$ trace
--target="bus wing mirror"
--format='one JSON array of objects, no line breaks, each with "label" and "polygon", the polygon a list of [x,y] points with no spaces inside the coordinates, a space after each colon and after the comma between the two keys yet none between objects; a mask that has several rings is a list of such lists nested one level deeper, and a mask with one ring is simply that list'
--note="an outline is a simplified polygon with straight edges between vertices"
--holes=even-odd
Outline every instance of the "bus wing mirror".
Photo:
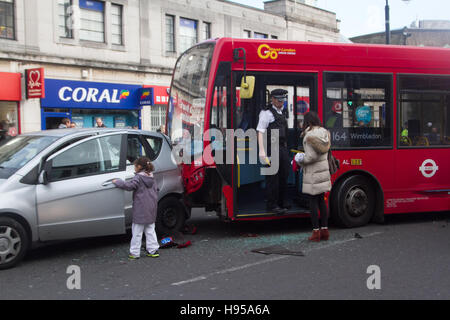
[{"label": "bus wing mirror", "polygon": [[255,85],[255,77],[253,76],[244,76],[242,79],[240,89],[240,98],[243,99],[249,99],[253,98],[254,91]]}]

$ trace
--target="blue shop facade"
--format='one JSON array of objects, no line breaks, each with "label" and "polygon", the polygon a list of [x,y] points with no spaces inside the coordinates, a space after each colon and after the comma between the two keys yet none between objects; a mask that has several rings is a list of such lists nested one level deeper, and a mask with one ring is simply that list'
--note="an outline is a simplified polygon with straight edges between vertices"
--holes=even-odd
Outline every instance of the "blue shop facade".
[{"label": "blue shop facade", "polygon": [[58,128],[64,118],[69,118],[73,124],[78,128],[89,128],[96,127],[96,120],[100,117],[107,128],[142,128],[141,110],[144,105],[151,105],[153,101],[153,92],[152,88],[144,88],[139,85],[94,82],[62,80],[55,79],[45,79],[45,98],[41,98],[41,124],[42,130]]}]

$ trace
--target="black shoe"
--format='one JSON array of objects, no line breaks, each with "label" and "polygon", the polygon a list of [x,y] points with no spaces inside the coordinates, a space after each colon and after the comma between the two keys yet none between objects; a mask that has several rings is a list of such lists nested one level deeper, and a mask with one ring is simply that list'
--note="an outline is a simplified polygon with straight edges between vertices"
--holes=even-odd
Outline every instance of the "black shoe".
[{"label": "black shoe", "polygon": [[287,210],[279,207],[277,205],[276,207],[270,208],[268,208],[268,211],[273,213],[277,215],[279,215],[283,214],[287,212]]}]

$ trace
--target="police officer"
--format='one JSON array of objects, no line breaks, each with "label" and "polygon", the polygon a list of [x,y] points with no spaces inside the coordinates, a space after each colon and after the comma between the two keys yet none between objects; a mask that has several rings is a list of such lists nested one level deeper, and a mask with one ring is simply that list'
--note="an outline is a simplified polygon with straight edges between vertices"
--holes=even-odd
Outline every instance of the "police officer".
[{"label": "police officer", "polygon": [[[285,201],[285,197],[287,186],[287,181],[289,173],[289,156],[287,146],[287,135],[288,125],[286,115],[283,111],[284,105],[287,100],[288,91],[281,89],[276,89],[271,92],[271,104],[264,110],[260,111],[258,126],[257,125],[259,149],[259,157],[265,160],[269,166],[268,157],[272,157],[270,148],[271,140],[271,131],[275,129],[279,129],[279,153],[278,157],[279,163],[279,170],[275,175],[266,175],[266,188],[267,208],[268,212],[272,212],[276,214],[283,214],[290,208]],[[267,132],[267,149],[265,151],[263,135]]]}]

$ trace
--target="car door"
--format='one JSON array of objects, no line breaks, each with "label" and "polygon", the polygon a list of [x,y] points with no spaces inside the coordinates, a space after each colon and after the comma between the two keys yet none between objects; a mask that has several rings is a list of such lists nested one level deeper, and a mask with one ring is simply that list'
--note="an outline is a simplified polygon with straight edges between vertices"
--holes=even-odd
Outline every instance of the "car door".
[{"label": "car door", "polygon": [[39,184],[36,189],[37,207],[40,240],[45,241],[121,234],[125,233],[124,198],[124,191],[115,187],[111,180],[120,178],[126,180],[132,177],[126,170],[125,147],[126,135],[119,133],[110,133],[104,135],[88,138],[73,144],[56,153],[48,158],[44,166],[46,177],[46,184]]}]

